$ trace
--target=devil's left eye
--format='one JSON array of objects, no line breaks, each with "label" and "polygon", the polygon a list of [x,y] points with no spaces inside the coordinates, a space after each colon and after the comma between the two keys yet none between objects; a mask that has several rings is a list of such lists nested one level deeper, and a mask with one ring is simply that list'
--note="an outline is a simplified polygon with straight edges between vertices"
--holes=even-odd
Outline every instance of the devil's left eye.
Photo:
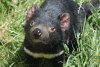
[{"label": "devil's left eye", "polygon": [[54,32],[56,29],[54,27],[50,27],[49,30],[49,32]]}]

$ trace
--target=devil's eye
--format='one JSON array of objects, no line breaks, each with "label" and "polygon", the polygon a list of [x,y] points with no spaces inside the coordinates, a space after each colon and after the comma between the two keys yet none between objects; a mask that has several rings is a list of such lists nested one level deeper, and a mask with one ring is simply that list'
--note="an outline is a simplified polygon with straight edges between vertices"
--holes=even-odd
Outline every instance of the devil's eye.
[{"label": "devil's eye", "polygon": [[53,31],[56,29],[53,27],[50,29]]},{"label": "devil's eye", "polygon": [[33,20],[31,23],[30,21],[30,26],[36,25],[35,24],[35,22]]},{"label": "devil's eye", "polygon": [[49,30],[49,32],[54,32],[56,29],[54,27],[50,27]]}]

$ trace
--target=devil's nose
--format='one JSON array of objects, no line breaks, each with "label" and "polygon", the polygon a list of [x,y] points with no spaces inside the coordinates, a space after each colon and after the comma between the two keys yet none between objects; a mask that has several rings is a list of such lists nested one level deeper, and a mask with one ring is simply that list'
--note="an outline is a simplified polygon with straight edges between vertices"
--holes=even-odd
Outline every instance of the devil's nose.
[{"label": "devil's nose", "polygon": [[35,28],[37,29],[34,29],[33,33],[33,37],[36,39],[40,39],[39,38],[42,34],[41,30],[39,28]]}]

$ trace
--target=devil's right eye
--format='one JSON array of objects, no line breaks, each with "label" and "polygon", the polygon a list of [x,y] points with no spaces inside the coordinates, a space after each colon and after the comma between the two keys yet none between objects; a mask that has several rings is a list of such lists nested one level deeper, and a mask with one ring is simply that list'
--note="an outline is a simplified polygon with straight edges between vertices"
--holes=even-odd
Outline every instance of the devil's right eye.
[{"label": "devil's right eye", "polygon": [[33,26],[35,23],[36,22],[30,22],[30,26]]}]

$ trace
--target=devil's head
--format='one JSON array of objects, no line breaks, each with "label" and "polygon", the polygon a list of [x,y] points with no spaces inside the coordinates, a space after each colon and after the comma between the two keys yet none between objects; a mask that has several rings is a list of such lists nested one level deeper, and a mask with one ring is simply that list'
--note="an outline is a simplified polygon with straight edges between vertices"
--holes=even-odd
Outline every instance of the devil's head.
[{"label": "devil's head", "polygon": [[58,43],[62,41],[63,37],[63,33],[67,30],[69,29],[69,24],[70,26],[69,22],[70,24],[70,14],[68,13],[64,13],[60,15],[59,15],[55,18],[53,18],[49,16],[46,14],[44,13],[46,12],[42,12],[41,9],[40,9],[36,6],[34,7],[32,7],[29,11],[27,15],[27,22],[25,26],[25,32],[27,37],[30,41],[32,43],[39,43],[48,44],[52,43],[50,44],[57,43]]}]

